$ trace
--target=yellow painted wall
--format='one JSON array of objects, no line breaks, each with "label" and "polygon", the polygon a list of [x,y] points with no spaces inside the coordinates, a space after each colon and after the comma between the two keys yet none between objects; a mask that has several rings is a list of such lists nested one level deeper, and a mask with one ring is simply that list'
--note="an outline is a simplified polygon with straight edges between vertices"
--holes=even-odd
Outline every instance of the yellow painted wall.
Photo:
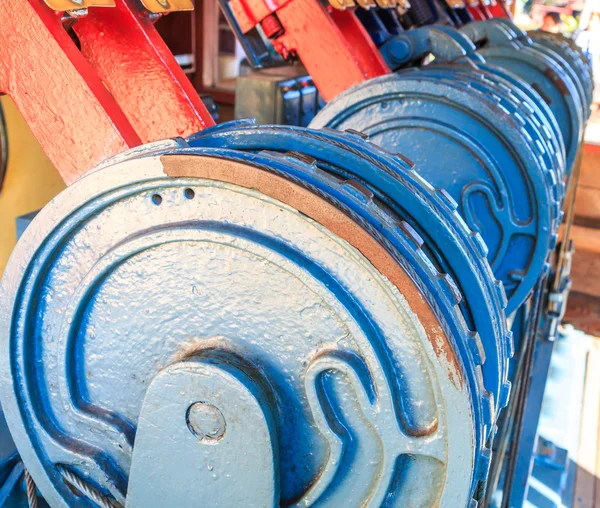
[{"label": "yellow painted wall", "polygon": [[21,116],[8,97],[0,98],[5,113],[8,135],[9,155],[7,172],[3,187],[0,193],[0,274],[2,274],[16,242],[16,228],[15,217],[41,209],[66,186],[51,163],[45,155]]}]

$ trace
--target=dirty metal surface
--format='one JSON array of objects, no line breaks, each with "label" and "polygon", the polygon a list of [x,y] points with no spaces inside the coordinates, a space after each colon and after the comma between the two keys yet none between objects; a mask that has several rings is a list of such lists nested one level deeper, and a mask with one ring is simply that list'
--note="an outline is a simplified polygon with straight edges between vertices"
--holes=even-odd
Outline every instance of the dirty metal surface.
[{"label": "dirty metal surface", "polygon": [[15,2],[0,2],[0,38],[3,42],[3,51],[0,60],[0,92],[10,96],[46,153],[65,181],[69,183],[99,162],[126,149],[140,144],[139,138],[111,95],[81,54],[63,27],[59,18],[40,0],[20,1],[17,8]]},{"label": "dirty metal surface", "polygon": [[43,0],[52,10],[60,12],[70,11],[95,7],[115,7],[115,0]]},{"label": "dirty metal surface", "polygon": [[194,10],[194,5],[193,0],[140,0],[143,6],[152,13],[164,13],[180,11],[189,11]]},{"label": "dirty metal surface", "polygon": [[140,9],[127,0],[119,0],[113,9],[94,9],[85,17],[77,21],[74,26],[84,56],[110,91],[143,143],[147,143],[178,136],[188,136],[214,124],[212,117],[186,75],[148,17],[140,14]]},{"label": "dirty metal surface", "polygon": [[[416,168],[400,154],[395,156],[380,149],[372,143],[365,143],[362,135],[352,132],[318,131],[272,126],[255,127],[250,120],[223,125],[203,132],[187,140],[191,146],[230,148],[252,152],[266,150],[284,153],[300,153],[312,159],[314,164],[322,171],[340,179],[351,179],[373,192],[373,201],[397,221],[410,227],[419,237],[422,249],[429,254],[439,271],[452,277],[461,293],[465,296],[459,305],[464,318],[473,334],[469,344],[484,351],[485,355],[475,354],[472,361],[481,365],[485,390],[492,399],[497,412],[507,399],[509,390],[505,358],[511,357],[511,338],[507,333],[503,310],[507,302],[502,285],[495,280],[486,258],[487,250],[481,237],[471,231],[456,213],[457,205],[445,191],[434,188],[420,177]],[[482,405],[489,405],[490,401],[483,394]]]},{"label": "dirty metal surface", "polygon": [[[65,470],[117,503],[125,504],[130,468],[137,452],[133,442],[147,386],[171,364],[216,353],[220,358],[240,358],[244,374],[273,388],[273,398],[266,398],[275,423],[279,455],[281,502],[372,503],[378,505],[386,498],[411,505],[465,506],[472,495],[477,436],[471,390],[473,368],[457,344],[466,333],[426,259],[407,234],[397,230],[392,244],[382,243],[360,215],[370,209],[358,186],[342,186],[317,174],[308,162],[276,154],[248,154],[216,149],[183,149],[180,155],[155,156],[156,146],[145,158],[127,160],[92,172],[74,184],[37,216],[14,253],[2,283],[1,343],[5,349],[0,366],[3,403],[11,431],[37,485],[53,507],[74,504],[73,490],[65,484]],[[312,189],[281,176],[285,171],[321,179],[339,193],[336,206]],[[380,234],[392,230],[380,216]],[[424,283],[441,287],[432,296]],[[403,241],[406,257],[398,254]]]},{"label": "dirty metal surface", "polygon": [[466,89],[453,79],[441,81],[438,77],[427,79],[418,72],[374,79],[351,90],[330,102],[313,120],[311,127],[353,128],[363,132],[388,151],[403,153],[415,162],[421,174],[435,186],[446,190],[459,204],[459,211],[469,226],[482,235],[489,252],[488,257],[496,278],[503,282],[509,299],[507,313],[513,312],[528,295],[546,265],[548,252],[555,240],[554,231],[560,213],[557,183],[551,169],[540,158],[538,148],[523,131],[522,125],[510,120],[508,111],[497,102],[490,93],[484,94],[471,87]]}]

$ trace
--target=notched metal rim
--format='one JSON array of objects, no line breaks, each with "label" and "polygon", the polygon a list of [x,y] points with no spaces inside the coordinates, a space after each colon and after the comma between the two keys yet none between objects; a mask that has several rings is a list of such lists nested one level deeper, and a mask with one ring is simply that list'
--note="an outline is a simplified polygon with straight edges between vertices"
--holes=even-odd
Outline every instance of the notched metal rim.
[{"label": "notched metal rim", "polygon": [[[343,231],[342,238],[346,237],[353,244],[359,243],[361,252],[372,254],[366,256],[380,272],[385,274],[394,285],[402,288],[403,293],[414,291],[413,297],[409,299],[414,312],[423,317],[423,325],[428,328],[427,336],[440,338],[443,333],[433,313],[410,278],[404,273],[385,250],[379,245],[363,230],[352,226],[352,221],[347,218],[343,220],[339,217],[342,213],[331,205],[319,202],[319,197],[315,199],[314,214],[330,222],[331,228]],[[53,229],[57,226],[51,224],[57,220],[53,217],[69,213],[73,208],[73,203],[57,199],[52,206],[52,210],[45,209],[36,222],[47,225],[38,228],[34,227],[28,231],[13,258],[10,274],[3,282],[3,299],[12,306],[20,283],[19,272],[23,275],[32,256],[26,256],[36,250],[36,244],[43,242],[49,232],[43,229]],[[204,164],[208,171],[204,178],[215,179],[215,174],[210,173],[215,164],[221,164],[227,170],[231,163],[221,159],[212,159],[200,156],[162,156],[161,161],[166,175],[170,177],[183,177],[203,178],[194,171],[189,171],[189,168],[210,159],[210,164]],[[23,457],[35,476],[43,479],[40,486],[45,490],[54,488],[46,482],[45,474],[40,471],[43,467],[30,447],[22,443],[29,438],[22,435],[20,439]],[[296,185],[279,177],[270,176],[282,181],[264,189],[279,193],[284,202],[298,200],[302,201],[301,197],[294,193]],[[76,191],[77,184],[72,188],[77,201],[80,205],[93,198],[100,191],[98,186],[88,186],[80,185]],[[5,374],[11,370],[10,361],[7,354],[0,362],[5,373],[1,380],[4,394],[10,387],[10,377]],[[121,168],[109,168],[112,174],[123,172],[117,177],[123,186],[128,184],[127,167]],[[12,406],[11,417],[12,427],[19,426],[16,422],[18,409],[12,399],[7,405],[10,410]],[[8,330],[12,317],[9,312],[2,312],[3,329]],[[242,179],[239,172],[229,173],[237,186]],[[248,188],[257,188],[257,182],[255,178],[247,182]],[[99,179],[104,175],[94,173],[84,179],[92,178]],[[158,161],[158,158],[144,160],[144,164]],[[445,366],[452,372],[453,361]],[[252,167],[239,163],[240,168]],[[432,348],[440,347],[439,344],[432,344]],[[64,505],[59,499],[57,504]],[[251,169],[260,172],[256,167]],[[76,193],[79,189],[84,192]],[[440,348],[446,349],[449,345]],[[287,184],[282,187],[280,183]],[[156,168],[158,164],[152,164]],[[313,218],[319,223],[319,219]]]}]

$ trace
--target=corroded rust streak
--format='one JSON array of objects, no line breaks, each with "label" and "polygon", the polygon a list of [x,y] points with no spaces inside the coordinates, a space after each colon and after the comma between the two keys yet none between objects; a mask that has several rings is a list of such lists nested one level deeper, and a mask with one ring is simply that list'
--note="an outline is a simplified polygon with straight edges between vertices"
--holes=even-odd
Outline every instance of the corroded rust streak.
[{"label": "corroded rust streak", "polygon": [[569,96],[570,94],[565,82],[560,77],[554,70],[547,66],[544,73],[547,77],[551,79],[558,89],[563,96]]},{"label": "corroded rust streak", "polygon": [[259,191],[290,206],[306,215],[342,238],[362,253],[403,295],[423,326],[435,353],[439,358],[443,358],[448,366],[448,377],[457,389],[462,390],[464,382],[460,365],[454,349],[431,308],[411,278],[384,248],[363,228],[342,211],[308,190],[279,176],[246,164],[210,157],[187,155],[169,155],[161,157],[165,174],[170,177],[183,177],[200,178],[224,182]]}]

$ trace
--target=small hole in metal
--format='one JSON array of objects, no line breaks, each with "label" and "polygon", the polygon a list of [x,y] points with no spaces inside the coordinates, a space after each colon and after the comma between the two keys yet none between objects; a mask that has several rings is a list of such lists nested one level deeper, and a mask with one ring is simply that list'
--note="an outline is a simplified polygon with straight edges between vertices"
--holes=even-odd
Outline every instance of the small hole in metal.
[{"label": "small hole in metal", "polygon": [[190,188],[186,188],[184,192],[185,197],[188,199],[194,199],[195,195],[195,194],[194,190]]},{"label": "small hole in metal", "polygon": [[161,204],[163,199],[162,196],[158,194],[154,194],[152,197],[152,200],[154,204],[158,206],[159,205]]}]

